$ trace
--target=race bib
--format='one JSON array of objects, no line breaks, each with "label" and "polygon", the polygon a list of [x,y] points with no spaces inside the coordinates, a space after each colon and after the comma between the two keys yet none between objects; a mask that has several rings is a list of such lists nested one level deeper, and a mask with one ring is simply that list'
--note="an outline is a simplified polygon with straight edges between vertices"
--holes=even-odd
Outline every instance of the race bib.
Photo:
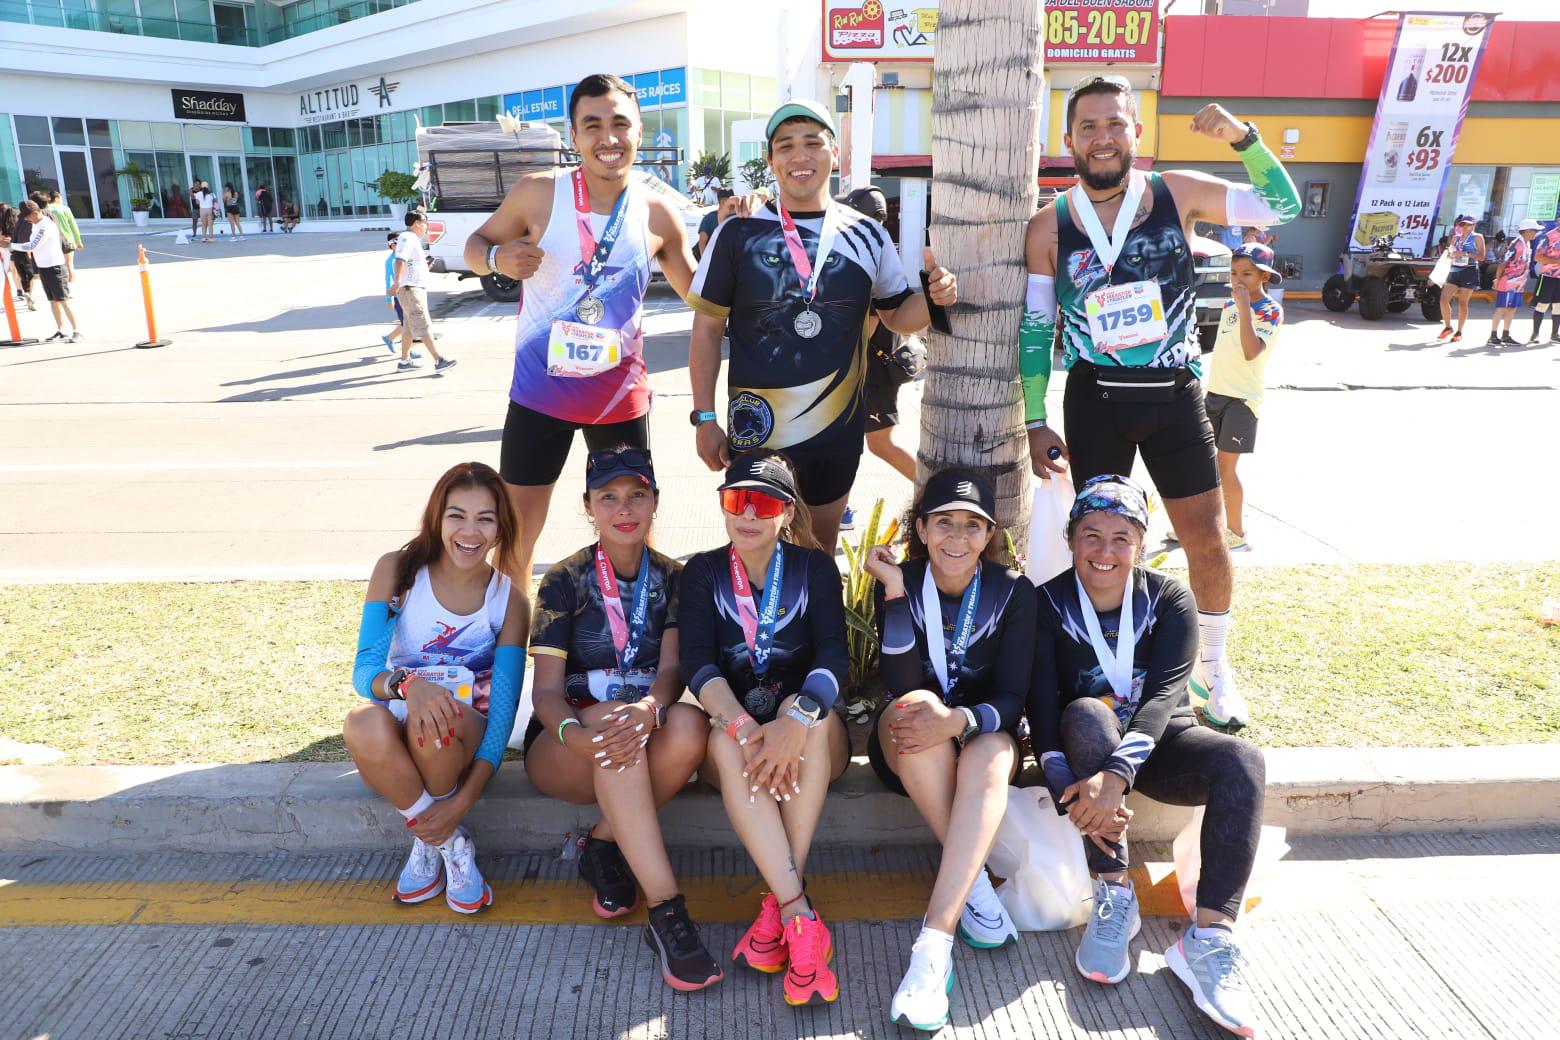
[{"label": "race bib", "polygon": [[414,669],[413,674],[448,690],[456,699],[465,704],[471,705],[475,680],[474,674],[469,668],[457,666],[428,666]]},{"label": "race bib", "polygon": [[588,377],[597,375],[617,367],[622,359],[621,331],[558,320],[552,323],[548,351],[548,374],[560,377]]},{"label": "race bib", "polygon": [[1164,340],[1168,335],[1159,286],[1152,281],[1139,281],[1120,285],[1107,286],[1088,294],[1085,303],[1091,338],[1096,349],[1111,353]]}]

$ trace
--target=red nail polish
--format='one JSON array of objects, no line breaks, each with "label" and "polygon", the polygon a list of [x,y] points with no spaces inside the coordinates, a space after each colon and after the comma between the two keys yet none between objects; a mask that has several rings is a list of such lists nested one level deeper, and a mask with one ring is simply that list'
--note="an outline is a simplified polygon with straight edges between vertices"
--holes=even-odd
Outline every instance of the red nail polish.
[{"label": "red nail polish", "polygon": [[406,821],[407,828],[410,828],[417,823],[417,818],[413,818]]},{"label": "red nail polish", "polygon": [[455,736],[455,732],[454,728],[450,728],[449,732],[449,736],[452,740]]},{"label": "red nail polish", "polygon": [[419,748],[424,747],[424,739],[420,737],[418,739],[418,744]]}]

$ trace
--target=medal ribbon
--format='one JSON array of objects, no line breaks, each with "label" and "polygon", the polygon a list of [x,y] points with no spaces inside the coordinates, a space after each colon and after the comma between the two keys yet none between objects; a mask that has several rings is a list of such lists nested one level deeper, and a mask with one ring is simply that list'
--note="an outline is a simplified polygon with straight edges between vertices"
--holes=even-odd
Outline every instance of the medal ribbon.
[{"label": "medal ribbon", "polygon": [[1092,200],[1087,197],[1080,183],[1070,190],[1072,205],[1106,271],[1108,277],[1116,260],[1124,247],[1132,226],[1132,222],[1145,189],[1145,183],[1135,170],[1128,170],[1129,183],[1115,219],[1112,234],[1107,237]]},{"label": "medal ribbon", "polygon": [[816,295],[819,278],[840,230],[837,206],[831,201],[826,208],[822,227],[819,237],[815,261],[809,261],[795,222],[782,203],[776,201],[777,208],[785,242],[799,276],[799,280],[803,290],[805,304],[809,310]]},{"label": "medal ribbon", "polygon": [[619,673],[625,676],[635,663],[647,622],[650,584],[650,552],[645,548],[638,574],[638,587],[635,592],[632,614],[626,618],[621,600],[618,583],[612,566],[599,541],[595,548],[595,569],[604,607],[616,653]]},{"label": "medal ribbon", "polygon": [[979,564],[963,594],[957,618],[952,645],[944,648],[941,607],[930,564],[927,565],[922,589],[923,615],[931,664],[942,688],[945,704],[949,701],[961,675],[962,665],[973,630],[981,581]]},{"label": "medal ribbon", "polygon": [[734,546],[728,546],[728,552],[732,583],[739,619],[749,651],[754,674],[761,680],[767,670],[768,660],[773,643],[783,578],[783,546],[777,543],[770,563],[767,581],[761,600],[756,609],[747,573]]},{"label": "medal ribbon", "polygon": [[583,278],[586,294],[590,292],[605,271],[607,261],[617,240],[621,234],[625,223],[629,191],[626,186],[616,201],[599,243],[594,239],[590,225],[590,204],[588,190],[582,169],[576,169],[572,176],[575,211],[581,251],[581,262],[576,271]]},{"label": "medal ribbon", "polygon": [[1103,674],[1121,704],[1131,704],[1133,662],[1136,637],[1133,615],[1134,587],[1133,574],[1129,572],[1129,581],[1120,611],[1116,648],[1113,653],[1103,635],[1097,614],[1080,580],[1075,574],[1081,609],[1086,629]]}]

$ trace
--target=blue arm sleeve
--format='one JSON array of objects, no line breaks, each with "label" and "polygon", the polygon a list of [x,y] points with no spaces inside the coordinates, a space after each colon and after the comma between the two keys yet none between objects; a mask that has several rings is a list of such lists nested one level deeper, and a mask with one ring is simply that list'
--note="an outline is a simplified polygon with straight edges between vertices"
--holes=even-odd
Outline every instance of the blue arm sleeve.
[{"label": "blue arm sleeve", "polygon": [[376,700],[372,687],[373,679],[381,672],[386,670],[386,663],[394,629],[394,619],[386,602],[372,601],[364,603],[360,625],[360,631],[353,675],[353,686],[358,694],[371,700]]},{"label": "blue arm sleeve", "polygon": [[496,775],[501,765],[504,753],[513,732],[525,665],[524,649],[516,645],[500,645],[495,649],[494,666],[491,682],[487,728],[482,742],[475,757],[490,762]]}]

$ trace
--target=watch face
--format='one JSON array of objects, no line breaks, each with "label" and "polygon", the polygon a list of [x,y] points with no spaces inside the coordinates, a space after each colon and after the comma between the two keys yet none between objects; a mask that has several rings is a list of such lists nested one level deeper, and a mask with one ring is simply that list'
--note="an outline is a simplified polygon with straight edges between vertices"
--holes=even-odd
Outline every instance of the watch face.
[{"label": "watch face", "polygon": [[800,694],[795,701],[795,707],[802,712],[814,718],[821,716],[822,710],[822,706],[807,694]]}]

